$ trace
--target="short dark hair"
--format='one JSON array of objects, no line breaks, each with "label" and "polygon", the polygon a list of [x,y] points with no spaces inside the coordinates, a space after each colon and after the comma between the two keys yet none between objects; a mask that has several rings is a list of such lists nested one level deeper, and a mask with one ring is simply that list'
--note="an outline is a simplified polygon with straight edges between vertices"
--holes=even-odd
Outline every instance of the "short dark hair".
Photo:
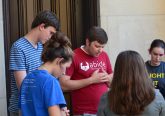
[{"label": "short dark hair", "polygon": [[159,39],[154,39],[156,40],[153,40],[150,47],[149,52],[151,52],[153,48],[158,47],[160,47],[164,49],[165,52],[165,44],[163,40]]},{"label": "short dark hair", "polygon": [[68,61],[72,60],[72,58],[73,52],[71,48],[71,43],[69,39],[64,33],[60,32],[57,32],[45,43],[44,48],[43,50],[41,60],[42,58],[43,63],[47,62],[51,62],[55,60],[57,58],[62,58],[64,59],[60,62],[62,63],[68,62]]},{"label": "short dark hair", "polygon": [[45,28],[49,26],[53,26],[58,32],[60,29],[60,23],[56,15],[54,15],[56,14],[49,10],[45,10],[41,12],[34,18],[34,19],[31,26],[32,29],[43,23],[45,24]]},{"label": "short dark hair", "polygon": [[91,29],[87,32],[86,36],[86,40],[87,39],[91,42],[96,41],[100,43],[101,44],[106,44],[108,40],[108,37],[105,31],[103,30],[105,29],[101,29],[103,28],[96,26],[91,27],[93,28],[89,28]]}]

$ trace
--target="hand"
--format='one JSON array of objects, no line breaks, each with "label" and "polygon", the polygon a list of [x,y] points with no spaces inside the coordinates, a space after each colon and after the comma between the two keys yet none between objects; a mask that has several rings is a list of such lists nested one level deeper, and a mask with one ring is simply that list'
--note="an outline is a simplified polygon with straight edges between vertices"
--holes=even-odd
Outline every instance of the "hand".
[{"label": "hand", "polygon": [[105,77],[106,75],[109,81],[107,81],[111,83],[113,78],[113,73],[109,74],[103,69],[102,70],[104,74],[105,72]]},{"label": "hand", "polygon": [[113,79],[113,73],[109,74],[108,77],[109,81],[107,82],[107,86],[110,87]]},{"label": "hand", "polygon": [[103,73],[99,73],[99,70],[95,70],[97,71],[94,71],[92,75],[89,79],[90,79],[91,84],[95,83],[99,83],[108,82],[109,81],[108,74],[104,72]]},{"label": "hand", "polygon": [[109,74],[109,82],[111,83],[113,79],[113,73]]},{"label": "hand", "polygon": [[110,87],[113,77],[113,73],[109,74],[103,69],[102,70],[105,74],[106,72],[106,75],[109,81],[106,82],[108,87]]},{"label": "hand", "polygon": [[61,109],[61,116],[70,116],[69,112],[71,112],[66,108],[68,107],[65,107]]}]

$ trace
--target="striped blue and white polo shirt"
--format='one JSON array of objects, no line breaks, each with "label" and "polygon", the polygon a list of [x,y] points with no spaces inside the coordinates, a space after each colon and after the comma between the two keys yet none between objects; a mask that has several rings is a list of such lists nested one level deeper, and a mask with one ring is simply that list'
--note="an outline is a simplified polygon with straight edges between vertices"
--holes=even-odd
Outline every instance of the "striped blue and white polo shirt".
[{"label": "striped blue and white polo shirt", "polygon": [[18,97],[19,95],[18,90],[16,84],[16,83],[13,72],[16,71],[26,70],[26,72],[27,74],[36,69],[42,64],[41,58],[41,54],[43,49],[43,45],[39,42],[36,49],[32,45],[26,38],[22,37],[13,44],[11,48],[10,55],[10,66],[9,68],[11,72],[11,96],[9,102],[10,102],[9,107],[9,111],[11,112],[15,112],[19,110],[18,105]]}]

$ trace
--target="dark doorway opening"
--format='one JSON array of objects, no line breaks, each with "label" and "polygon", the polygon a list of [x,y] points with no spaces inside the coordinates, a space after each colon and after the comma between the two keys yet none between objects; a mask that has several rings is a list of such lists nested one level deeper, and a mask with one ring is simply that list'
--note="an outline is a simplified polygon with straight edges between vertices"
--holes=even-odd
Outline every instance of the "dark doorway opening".
[{"label": "dark doorway opening", "polygon": [[[61,31],[62,31],[68,35],[71,40],[73,49],[80,47],[83,43],[83,39],[85,39],[85,35],[87,31],[90,27],[96,25],[94,26],[100,25],[100,19],[99,0],[3,0],[3,13],[4,27],[5,55],[6,63],[5,61],[6,71],[6,77],[7,99],[7,103],[9,103],[10,91],[10,81],[9,62],[9,58],[10,48],[14,41],[15,41],[27,33],[30,29],[31,23],[33,19],[37,13],[43,10],[48,9],[56,13],[61,23]],[[70,98],[69,93],[65,93],[65,96],[67,100],[68,104],[70,104]]]}]

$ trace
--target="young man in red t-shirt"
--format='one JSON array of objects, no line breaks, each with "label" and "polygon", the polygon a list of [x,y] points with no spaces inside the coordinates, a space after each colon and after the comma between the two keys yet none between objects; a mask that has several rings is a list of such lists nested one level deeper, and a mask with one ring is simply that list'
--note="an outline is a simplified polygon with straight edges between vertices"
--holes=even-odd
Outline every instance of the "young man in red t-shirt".
[{"label": "young man in red t-shirt", "polygon": [[71,65],[67,70],[65,75],[59,79],[63,90],[71,90],[71,98],[73,113],[75,115],[80,115],[88,114],[94,116],[96,115],[99,102],[101,96],[107,91],[109,86],[112,79],[112,70],[110,61],[107,54],[103,51],[103,49],[108,40],[107,34],[106,33],[102,28],[98,27],[92,27],[87,34],[86,38],[85,45],[80,47],[75,50],[74,49],[74,54],[73,61]]}]

